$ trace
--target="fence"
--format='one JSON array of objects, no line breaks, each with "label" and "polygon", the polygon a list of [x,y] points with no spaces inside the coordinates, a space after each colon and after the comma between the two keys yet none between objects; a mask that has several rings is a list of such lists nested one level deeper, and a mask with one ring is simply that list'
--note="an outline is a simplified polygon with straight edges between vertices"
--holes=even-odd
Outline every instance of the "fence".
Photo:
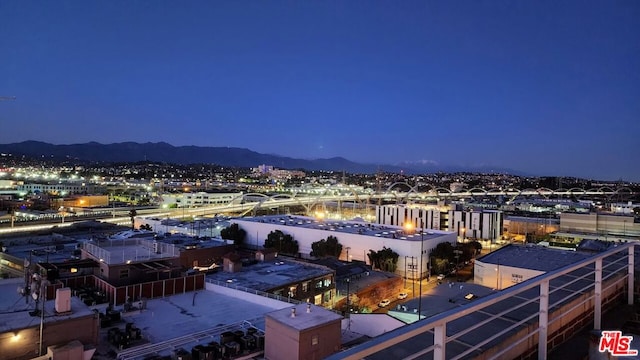
[{"label": "fence", "polygon": [[206,279],[206,282],[220,286],[229,288],[249,293],[265,297],[276,300],[293,304],[299,304],[303,302],[290,297],[285,297],[262,291],[248,288],[241,286],[235,285],[231,283],[224,282],[213,279]]},{"label": "fence", "polygon": [[151,299],[205,289],[205,274],[196,274],[188,276],[129,285],[116,287],[101,279],[93,275],[71,278],[61,279],[59,282],[48,287],[47,294],[52,298],[56,288],[67,287],[76,288],[84,286],[90,286],[104,293],[110,303],[116,305],[121,305],[130,300]]}]

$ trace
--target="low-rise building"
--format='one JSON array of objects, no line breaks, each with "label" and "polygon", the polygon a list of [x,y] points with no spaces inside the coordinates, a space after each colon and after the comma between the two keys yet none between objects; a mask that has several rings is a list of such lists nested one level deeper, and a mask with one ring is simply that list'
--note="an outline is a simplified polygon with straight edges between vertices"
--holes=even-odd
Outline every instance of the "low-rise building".
[{"label": "low-rise building", "polygon": [[[338,258],[346,261],[360,261],[370,265],[368,255],[371,250],[379,251],[385,248],[391,249],[399,255],[396,270],[396,274],[413,279],[427,277],[429,265],[429,253],[439,244],[445,242],[456,244],[456,233],[438,230],[416,231],[408,231],[398,226],[383,225],[352,221],[324,220],[301,216],[281,215],[272,215],[268,216],[240,218],[231,220],[245,230],[247,235],[246,243],[263,246],[266,238],[270,232],[278,230],[290,235],[299,243],[299,256],[303,258],[311,258],[311,244],[331,236],[336,237],[342,246],[342,252]],[[421,270],[417,264],[424,264]],[[422,262],[419,260],[422,252]]]},{"label": "low-rise building", "polygon": [[[99,316],[88,307],[78,298],[72,297],[69,290],[53,300],[38,299],[36,303],[30,294],[15,290],[24,285],[24,279],[0,280],[0,310],[1,314],[0,329],[0,358],[9,359],[24,360],[47,354],[48,347],[65,344],[77,340],[89,348],[95,348],[99,341]],[[85,355],[84,347],[79,355]],[[89,350],[88,354],[90,358],[93,351]],[[34,312],[37,306],[39,312]],[[40,332],[42,322],[42,334]]]},{"label": "low-rise building", "polygon": [[518,245],[510,244],[475,260],[474,269],[474,283],[499,290],[509,287],[545,273],[585,259],[592,256],[592,253],[585,253],[576,251],[552,249],[546,247],[534,245]]},{"label": "low-rise building", "polygon": [[285,298],[291,298],[296,300],[332,308],[335,302],[335,271],[324,266],[293,260],[279,256],[273,261],[259,262],[249,256],[235,253],[225,255],[224,270],[216,273],[207,275],[207,281],[230,286],[273,294]]}]

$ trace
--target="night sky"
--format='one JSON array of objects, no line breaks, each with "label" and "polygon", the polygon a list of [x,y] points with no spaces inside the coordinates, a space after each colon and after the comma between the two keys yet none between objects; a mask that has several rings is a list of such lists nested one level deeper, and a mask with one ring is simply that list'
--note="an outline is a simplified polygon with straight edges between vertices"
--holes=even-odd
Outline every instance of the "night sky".
[{"label": "night sky", "polygon": [[303,158],[344,157],[357,162],[394,164],[404,161],[431,161],[441,164],[470,166],[493,165],[536,175],[573,176],[640,181],[640,0],[566,1],[146,1],[0,1],[0,96],[17,96],[15,101],[0,101],[0,143],[37,140],[60,144],[90,142],[167,142],[174,145],[228,146],[248,148],[260,152]]}]

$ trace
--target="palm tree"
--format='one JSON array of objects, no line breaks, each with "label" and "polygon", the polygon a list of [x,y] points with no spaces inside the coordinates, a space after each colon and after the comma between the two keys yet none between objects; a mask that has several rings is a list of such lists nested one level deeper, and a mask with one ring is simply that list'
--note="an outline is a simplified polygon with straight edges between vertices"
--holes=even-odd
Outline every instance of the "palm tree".
[{"label": "palm tree", "polygon": [[134,226],[134,219],[137,215],[137,211],[135,209],[131,209],[129,212],[129,216],[131,220],[131,226],[132,230],[135,229]]}]

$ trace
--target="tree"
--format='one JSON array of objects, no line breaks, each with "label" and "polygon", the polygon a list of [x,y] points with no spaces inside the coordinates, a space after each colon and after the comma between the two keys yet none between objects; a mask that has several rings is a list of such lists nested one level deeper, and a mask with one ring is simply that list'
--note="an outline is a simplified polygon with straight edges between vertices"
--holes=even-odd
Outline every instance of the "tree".
[{"label": "tree", "polygon": [[475,250],[475,255],[479,255],[481,253],[482,249],[482,244],[478,241],[473,241],[468,244],[472,244]]},{"label": "tree", "polygon": [[264,247],[267,248],[274,248],[280,253],[284,253],[292,255],[298,255],[299,247],[298,243],[290,234],[285,234],[279,230],[275,230],[270,232],[265,240]]},{"label": "tree", "polygon": [[239,227],[238,223],[233,223],[229,226],[221,230],[220,235],[223,239],[232,240],[234,241],[234,245],[238,246],[243,245],[246,237],[246,231]]},{"label": "tree", "polygon": [[131,209],[130,211],[129,209],[129,216],[131,220],[131,226],[132,230],[136,229],[134,227],[135,220],[134,220],[137,215],[137,211],[135,209]]},{"label": "tree", "polygon": [[432,262],[431,271],[435,274],[440,273],[444,273],[447,271],[451,264],[455,262],[455,255],[454,251],[455,249],[453,245],[448,242],[438,244],[430,253],[430,258]]},{"label": "tree", "polygon": [[448,242],[444,242],[439,244],[432,250],[431,255],[432,257],[440,259],[446,259],[448,260],[453,259],[454,255],[454,248],[452,244]]},{"label": "tree", "polygon": [[312,250],[310,254],[311,256],[320,258],[325,257],[339,257],[342,252],[343,247],[335,236],[328,236],[326,240],[325,239],[312,243],[311,246]]},{"label": "tree", "polygon": [[397,263],[399,258],[399,254],[387,247],[383,247],[383,249],[379,251],[370,250],[368,256],[369,260],[373,267],[387,272],[395,272],[397,268]]}]

